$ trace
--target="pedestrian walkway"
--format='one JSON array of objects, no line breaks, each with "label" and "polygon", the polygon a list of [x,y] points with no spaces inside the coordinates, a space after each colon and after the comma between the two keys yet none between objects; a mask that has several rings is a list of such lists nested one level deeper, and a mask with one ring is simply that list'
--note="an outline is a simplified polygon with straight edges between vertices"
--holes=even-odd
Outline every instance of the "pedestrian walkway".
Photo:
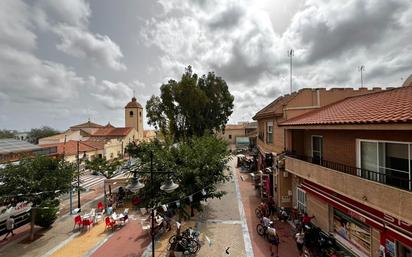
[{"label": "pedestrian walkway", "polygon": [[[248,226],[254,254],[255,257],[263,257],[270,256],[270,243],[256,232],[256,227],[259,223],[259,219],[255,216],[255,209],[257,208],[261,201],[250,178],[249,173],[240,173],[238,168],[236,170],[236,175],[238,179],[241,193],[242,201]],[[281,257],[295,257],[299,256],[289,223],[285,222],[276,221],[275,226],[278,232],[280,238],[279,251],[278,255]],[[240,178],[241,175],[243,179]]]},{"label": "pedestrian walkway", "polygon": [[110,257],[114,256],[123,257],[140,257],[150,242],[150,237],[147,231],[143,231],[139,220],[130,220],[130,222],[124,227],[117,231],[113,234],[106,240],[102,241],[100,245],[88,252],[90,257]]},{"label": "pedestrian walkway", "polygon": [[[88,175],[84,175],[80,176],[80,187],[85,189],[88,190],[95,187],[99,185],[103,185],[103,183],[105,179],[105,177],[100,175],[92,175],[86,174]],[[73,186],[77,186],[77,181],[75,182],[73,182]]]}]

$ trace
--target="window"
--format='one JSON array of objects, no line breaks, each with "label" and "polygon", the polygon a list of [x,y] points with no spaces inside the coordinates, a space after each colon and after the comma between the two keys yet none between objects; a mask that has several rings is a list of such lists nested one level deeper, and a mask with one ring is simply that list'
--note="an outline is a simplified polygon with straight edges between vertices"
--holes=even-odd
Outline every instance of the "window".
[{"label": "window", "polygon": [[228,135],[228,138],[231,139],[232,139],[232,135]]},{"label": "window", "polygon": [[272,144],[273,142],[273,121],[269,121],[268,123],[267,121],[267,127],[266,125],[267,129],[266,142],[268,144]]},{"label": "window", "polygon": [[297,206],[298,210],[304,213],[307,211],[306,206],[306,192],[303,190],[299,188],[297,188]]},{"label": "window", "polygon": [[312,138],[312,162],[316,164],[321,164],[321,161],[323,157],[323,140],[322,136],[317,136],[313,135]]},{"label": "window", "polygon": [[411,190],[411,185],[410,181],[411,177],[412,156],[411,152],[412,148],[412,143],[376,141],[365,140],[361,140],[359,144],[359,166],[363,170],[359,171],[359,175],[365,178],[383,183],[404,189]]},{"label": "window", "polygon": [[129,113],[130,117],[133,117],[134,114],[133,111],[130,111]]}]

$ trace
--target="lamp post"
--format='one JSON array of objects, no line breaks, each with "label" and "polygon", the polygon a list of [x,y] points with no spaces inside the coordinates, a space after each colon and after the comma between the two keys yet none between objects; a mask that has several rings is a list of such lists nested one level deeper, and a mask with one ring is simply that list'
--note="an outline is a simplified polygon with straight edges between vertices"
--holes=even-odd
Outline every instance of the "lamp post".
[{"label": "lamp post", "polygon": [[[173,172],[167,171],[154,171],[153,168],[153,151],[150,151],[150,171],[141,171],[138,173],[146,174],[150,174],[150,183],[153,184],[154,182],[154,174],[173,174]],[[132,179],[132,183],[126,188],[132,191],[136,192],[144,187],[144,184],[142,184],[137,176],[137,172],[135,171]],[[171,193],[172,192],[179,187],[179,185],[174,183],[172,179],[169,177],[163,185],[159,188],[167,193]],[[152,257],[155,257],[155,243],[154,222],[155,218],[154,211],[154,207],[152,207],[151,212],[151,229],[152,251]],[[155,196],[155,192],[154,187],[152,187],[151,194],[152,198],[153,197]]]},{"label": "lamp post", "polygon": [[[78,212],[82,211],[81,210],[80,193],[80,159],[79,155],[80,153],[80,141],[77,141],[77,184],[78,202]],[[82,159],[84,160],[86,157],[86,152],[84,152]]]}]

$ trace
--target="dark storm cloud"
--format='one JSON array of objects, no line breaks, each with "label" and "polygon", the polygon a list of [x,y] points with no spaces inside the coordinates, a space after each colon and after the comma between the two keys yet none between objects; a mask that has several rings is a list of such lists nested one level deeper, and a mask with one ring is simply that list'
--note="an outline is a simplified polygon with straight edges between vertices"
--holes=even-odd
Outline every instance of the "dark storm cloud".
[{"label": "dark storm cloud", "polygon": [[255,84],[259,79],[261,75],[266,69],[266,65],[264,62],[254,63],[256,64],[251,63],[247,56],[242,52],[238,45],[234,45],[231,52],[231,57],[229,62],[224,64],[219,64],[217,63],[213,65],[219,74],[224,74],[226,79],[233,82],[240,82],[250,84]]},{"label": "dark storm cloud", "polygon": [[244,15],[245,14],[244,9],[239,7],[240,6],[233,6],[233,7],[229,9],[224,11],[217,15],[209,22],[209,26],[212,30],[216,30],[223,29],[223,30],[232,28],[238,25],[240,20]]},{"label": "dark storm cloud", "polygon": [[339,17],[331,17],[329,13],[322,17],[315,8],[311,9],[306,12],[307,17],[296,32],[302,43],[310,45],[308,58],[307,59],[308,63],[312,63],[329,58],[335,58],[345,53],[355,55],[360,48],[366,49],[378,43],[386,38],[390,30],[399,30],[400,26],[397,19],[406,8],[406,4],[399,1],[375,1],[365,5],[365,1],[353,1],[353,5],[348,9],[343,9],[342,12],[351,11],[337,16]]}]

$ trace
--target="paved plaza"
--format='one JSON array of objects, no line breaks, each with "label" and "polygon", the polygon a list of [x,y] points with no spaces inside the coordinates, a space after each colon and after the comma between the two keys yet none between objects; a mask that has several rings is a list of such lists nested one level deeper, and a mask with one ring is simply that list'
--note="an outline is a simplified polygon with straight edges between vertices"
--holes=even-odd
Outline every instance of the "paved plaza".
[{"label": "paved plaza", "polygon": [[[231,160],[230,164],[232,177],[230,181],[219,186],[227,193],[220,199],[210,199],[205,203],[203,212],[197,213],[190,220],[182,221],[181,230],[191,227],[199,231],[201,247],[196,256],[208,257],[212,256],[261,257],[270,255],[268,242],[258,235],[255,228],[258,222],[254,212],[260,201],[247,173],[241,173],[235,167],[235,160]],[[141,216],[140,213],[131,212],[129,222],[114,231],[109,230],[105,231],[105,226],[103,220],[89,230],[79,231],[73,229],[73,216],[67,215],[63,216],[48,230],[36,229],[41,237],[30,243],[26,243],[27,233],[27,226],[16,230],[17,235],[11,239],[0,244],[0,256],[45,257],[80,257],[84,256],[103,257],[115,256],[124,257],[151,256],[151,246],[150,233],[142,229],[142,221],[145,217]],[[277,222],[277,227],[281,240],[279,248],[279,257],[291,257],[298,256],[295,245],[293,241],[289,224]],[[158,238],[155,245],[156,256],[163,257],[168,256],[169,238],[176,232],[176,223],[172,222],[172,230],[165,233]],[[99,198],[95,196],[101,192],[97,192],[88,196],[90,202],[82,207],[86,211],[95,206]]]}]

